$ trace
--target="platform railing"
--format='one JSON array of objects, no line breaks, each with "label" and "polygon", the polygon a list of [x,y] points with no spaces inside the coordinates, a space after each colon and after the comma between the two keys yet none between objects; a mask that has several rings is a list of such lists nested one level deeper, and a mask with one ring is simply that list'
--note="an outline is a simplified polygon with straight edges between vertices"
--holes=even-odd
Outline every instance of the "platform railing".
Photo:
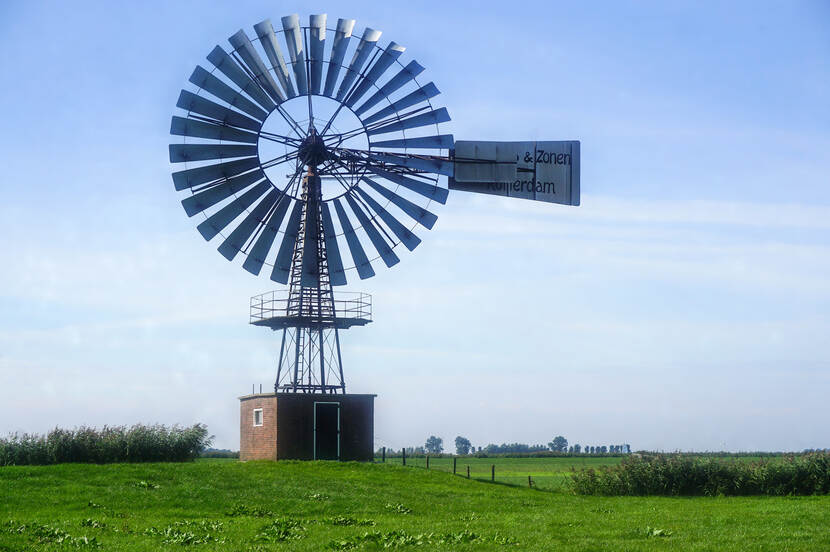
[{"label": "platform railing", "polygon": [[[276,318],[293,317],[299,315],[294,310],[289,311],[289,290],[276,290],[251,297],[250,308],[250,324]],[[372,322],[372,306],[370,294],[359,292],[335,292],[334,297],[334,316],[339,319],[357,319]]]}]

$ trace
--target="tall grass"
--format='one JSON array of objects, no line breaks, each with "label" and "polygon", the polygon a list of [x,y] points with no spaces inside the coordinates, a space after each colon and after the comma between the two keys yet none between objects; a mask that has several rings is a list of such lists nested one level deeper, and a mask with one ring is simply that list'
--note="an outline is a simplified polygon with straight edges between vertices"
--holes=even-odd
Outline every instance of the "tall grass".
[{"label": "tall grass", "polygon": [[575,493],[586,495],[626,496],[662,495],[675,496],[809,495],[830,493],[830,453],[817,452],[800,455],[793,455],[754,462],[730,460],[719,458],[679,455],[631,456],[624,459],[619,465],[575,471],[570,483]]},{"label": "tall grass", "polygon": [[13,434],[6,438],[0,438],[0,466],[13,465],[42,465],[74,462],[82,463],[149,462],[180,462],[193,460],[213,441],[204,424],[197,424],[185,428],[138,424],[130,427],[118,426],[97,429],[83,426],[72,430],[55,428],[46,435],[26,434]]}]

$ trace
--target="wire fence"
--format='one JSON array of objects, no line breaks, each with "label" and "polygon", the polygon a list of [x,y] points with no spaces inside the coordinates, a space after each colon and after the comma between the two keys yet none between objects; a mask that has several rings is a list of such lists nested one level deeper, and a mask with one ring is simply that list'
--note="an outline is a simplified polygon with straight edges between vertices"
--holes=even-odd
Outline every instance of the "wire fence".
[{"label": "wire fence", "polygon": [[621,458],[593,457],[570,457],[524,458],[457,456],[442,455],[438,456],[381,456],[375,458],[376,462],[445,472],[473,480],[509,485],[529,487],[540,490],[556,492],[568,490],[571,474],[578,470],[616,464]]}]

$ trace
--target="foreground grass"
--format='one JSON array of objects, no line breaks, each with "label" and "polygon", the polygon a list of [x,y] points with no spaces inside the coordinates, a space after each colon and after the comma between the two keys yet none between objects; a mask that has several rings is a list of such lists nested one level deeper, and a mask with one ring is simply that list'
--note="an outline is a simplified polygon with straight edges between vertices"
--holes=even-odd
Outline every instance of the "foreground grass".
[{"label": "foreground grass", "polygon": [[[314,462],[247,463],[213,460],[182,464],[61,465],[38,467],[5,467],[0,470],[0,551],[90,549],[79,537],[95,538],[102,550],[182,550],[184,545],[167,541],[208,540],[183,549],[244,551],[345,549],[352,543],[355,550],[376,550],[386,543],[405,542],[407,537],[431,534],[462,539],[477,536],[474,542],[451,543],[438,537],[421,538],[420,550],[830,550],[830,497],[740,498],[584,497],[470,480],[438,471],[388,465]],[[50,535],[68,534],[75,539],[58,543]],[[359,541],[360,535],[377,532],[380,536],[368,541]],[[335,525],[362,521],[365,525]],[[233,510],[244,515],[228,516]]]}]

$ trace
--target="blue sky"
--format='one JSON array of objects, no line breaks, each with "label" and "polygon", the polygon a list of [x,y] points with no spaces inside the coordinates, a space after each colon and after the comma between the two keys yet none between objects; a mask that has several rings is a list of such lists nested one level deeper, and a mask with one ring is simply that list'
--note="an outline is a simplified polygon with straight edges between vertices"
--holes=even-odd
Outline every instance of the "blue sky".
[{"label": "blue sky", "polygon": [[247,325],[248,298],[277,286],[222,259],[183,213],[171,181],[167,153],[169,118],[190,72],[216,44],[266,18],[323,12],[382,30],[381,44],[394,40],[426,67],[454,121],[448,127],[458,140],[582,140],[582,204],[579,208],[454,193],[420,247],[371,279],[348,287],[374,294],[375,323],[342,335],[347,384],[353,392],[377,393],[376,434],[378,447],[420,444],[432,433],[449,443],[460,433],[476,444],[507,441],[546,442],[559,433],[581,444],[623,443],[647,449],[798,449],[830,446],[824,421],[830,417],[830,316],[830,8],[826,2],[594,3],[288,3],[239,2],[71,3],[4,2],[0,8],[0,102],[5,105],[0,143],[3,172],[0,214],[0,432],[43,432],[56,425],[206,422],[222,447],[238,448],[238,397],[257,383],[269,388],[275,375],[276,335]]}]

